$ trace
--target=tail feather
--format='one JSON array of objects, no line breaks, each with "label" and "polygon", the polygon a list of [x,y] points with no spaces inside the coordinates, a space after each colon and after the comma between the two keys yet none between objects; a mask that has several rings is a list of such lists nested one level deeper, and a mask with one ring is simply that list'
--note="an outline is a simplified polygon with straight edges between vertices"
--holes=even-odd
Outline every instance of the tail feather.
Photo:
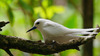
[{"label": "tail feather", "polygon": [[92,34],[90,33],[95,34],[97,34],[97,32],[82,32],[78,33],[71,33],[75,35],[84,34]]},{"label": "tail feather", "polygon": [[69,35],[66,35],[66,37],[73,38],[91,38],[93,36],[79,36],[71,34],[67,34]]},{"label": "tail feather", "polygon": [[87,32],[99,29],[100,28],[91,28],[89,29],[71,29],[72,31],[79,32]]},{"label": "tail feather", "polygon": [[[98,32],[90,32],[90,31],[93,31],[99,29],[99,28],[90,28],[90,29],[71,29],[72,30],[70,34],[68,34],[66,36],[68,36],[68,37],[81,37],[83,38],[86,37],[89,38],[93,36],[80,36],[80,35],[88,34],[89,35],[89,34],[98,34]],[[78,36],[79,35],[79,36]]]}]

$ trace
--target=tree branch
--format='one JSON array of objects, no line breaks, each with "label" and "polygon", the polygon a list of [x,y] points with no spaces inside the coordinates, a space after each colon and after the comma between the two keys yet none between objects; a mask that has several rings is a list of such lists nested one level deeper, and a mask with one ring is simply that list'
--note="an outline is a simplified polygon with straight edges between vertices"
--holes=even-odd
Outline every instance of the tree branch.
[{"label": "tree branch", "polygon": [[[76,40],[72,40],[70,41],[66,44],[61,44],[54,42],[50,42],[49,44],[40,42],[38,41],[34,41],[23,39],[19,37],[8,36],[2,35],[0,33],[0,48],[5,50],[6,49],[18,49],[22,51],[30,53],[43,54],[44,55],[56,53],[66,50],[71,49],[75,49],[79,50],[78,46],[79,46],[89,41],[90,40],[94,39],[94,38],[96,35],[93,35],[94,37],[88,38],[80,38]],[[99,31],[97,29],[96,32],[100,32],[100,28]]]},{"label": "tree branch", "polygon": [[1,23],[0,21],[0,31],[2,31],[2,29],[1,28],[10,22],[6,22],[2,21]]},{"label": "tree branch", "polygon": [[10,50],[6,48],[7,49],[3,49],[11,56],[13,56],[13,55],[10,51]]}]

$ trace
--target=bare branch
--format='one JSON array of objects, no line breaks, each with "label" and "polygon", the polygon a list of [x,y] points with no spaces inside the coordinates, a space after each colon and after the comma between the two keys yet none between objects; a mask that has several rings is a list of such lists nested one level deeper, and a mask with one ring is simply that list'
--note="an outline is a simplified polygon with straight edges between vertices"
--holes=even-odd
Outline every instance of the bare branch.
[{"label": "bare branch", "polygon": [[[6,49],[18,49],[22,51],[30,53],[43,54],[44,55],[56,53],[66,50],[71,49],[75,49],[79,50],[78,46],[79,46],[89,41],[90,40],[94,39],[94,38],[96,35],[93,35],[94,37],[88,38],[80,38],[76,40],[72,40],[65,44],[61,44],[54,42],[50,42],[49,44],[40,42],[38,41],[34,41],[23,39],[19,37],[15,37],[11,36],[0,35],[0,48],[5,50]],[[99,32],[100,31],[100,28],[99,31],[97,29],[96,32]]]},{"label": "bare branch", "polygon": [[6,22],[2,21],[1,23],[0,21],[0,31],[2,31],[2,29],[1,28],[10,22]]}]

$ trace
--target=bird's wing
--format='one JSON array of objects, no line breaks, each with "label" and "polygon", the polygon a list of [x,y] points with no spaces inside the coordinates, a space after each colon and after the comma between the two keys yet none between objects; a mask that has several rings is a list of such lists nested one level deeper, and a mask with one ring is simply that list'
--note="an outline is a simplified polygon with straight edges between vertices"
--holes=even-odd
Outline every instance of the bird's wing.
[{"label": "bird's wing", "polygon": [[67,28],[59,24],[53,22],[49,23],[51,22],[46,22],[48,23],[45,23],[43,30],[50,34],[61,35],[66,33],[67,32]]},{"label": "bird's wing", "polygon": [[[66,27],[63,26],[63,25],[53,22],[48,22],[46,23],[44,28],[46,28],[44,30],[52,34],[56,34],[59,35],[66,34],[64,35],[69,34],[77,34],[75,35],[80,34],[88,34],[92,33],[88,31],[91,31],[96,30],[100,28],[96,28],[84,29],[70,29]],[[98,34],[96,32],[93,34]]]}]

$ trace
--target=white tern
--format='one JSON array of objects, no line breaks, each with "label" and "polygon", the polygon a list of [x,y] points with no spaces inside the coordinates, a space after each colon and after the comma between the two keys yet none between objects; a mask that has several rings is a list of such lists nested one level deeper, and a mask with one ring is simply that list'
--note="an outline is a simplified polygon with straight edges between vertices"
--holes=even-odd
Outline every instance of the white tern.
[{"label": "white tern", "polygon": [[63,43],[67,43],[69,40],[74,39],[80,38],[82,37],[86,38],[84,37],[92,37],[90,36],[81,36],[81,34],[89,34],[93,33],[94,34],[98,34],[95,32],[89,32],[91,31],[99,29],[97,28],[83,29],[70,29],[62,25],[52,21],[45,19],[37,19],[34,23],[34,25],[31,29],[26,32],[28,32],[35,29],[38,29],[41,33],[45,42],[48,41],[53,41],[53,40],[57,42],[62,44]]}]

